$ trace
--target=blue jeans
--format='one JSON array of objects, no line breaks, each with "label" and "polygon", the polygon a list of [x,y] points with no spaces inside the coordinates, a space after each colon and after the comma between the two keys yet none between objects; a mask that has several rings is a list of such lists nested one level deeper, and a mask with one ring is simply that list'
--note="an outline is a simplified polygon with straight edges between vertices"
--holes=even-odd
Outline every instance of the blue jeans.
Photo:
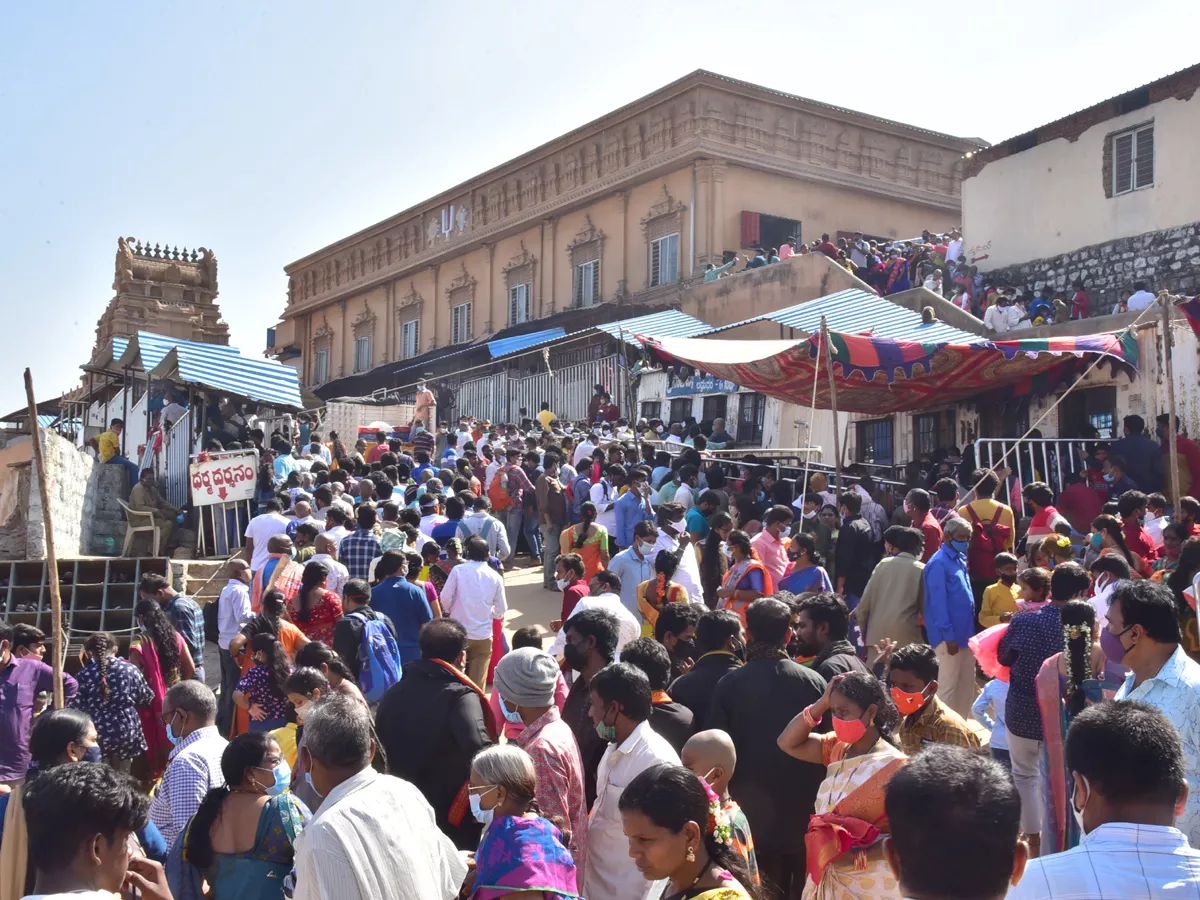
[{"label": "blue jeans", "polygon": [[542,547],[541,532],[536,512],[525,516],[523,524],[523,530],[530,552],[531,557],[536,561],[542,559]]},{"label": "blue jeans", "polygon": [[118,454],[110,458],[106,464],[116,464],[125,466],[128,473],[130,488],[138,483],[140,472],[138,465],[123,456]]},{"label": "blue jeans", "polygon": [[503,561],[506,566],[511,566],[516,553],[519,538],[522,532],[524,523],[524,508],[514,503],[503,515],[510,547],[509,556]]}]

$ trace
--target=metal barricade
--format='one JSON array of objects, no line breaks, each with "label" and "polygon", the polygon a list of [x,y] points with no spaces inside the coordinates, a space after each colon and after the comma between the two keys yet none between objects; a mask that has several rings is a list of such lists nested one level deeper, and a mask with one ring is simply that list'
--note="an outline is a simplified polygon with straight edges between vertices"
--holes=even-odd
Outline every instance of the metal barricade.
[{"label": "metal barricade", "polygon": [[190,495],[189,488],[189,474],[191,433],[188,415],[182,415],[164,436],[164,447],[166,462],[166,488],[167,500],[173,505],[181,508],[186,505]]},{"label": "metal barricade", "polygon": [[1007,502],[1015,509],[1024,508],[1024,502],[1020,494],[1022,487],[1037,480],[1047,483],[1056,495],[1064,488],[1066,475],[1080,472],[1085,467],[1083,452],[1090,440],[1075,438],[1032,438],[1021,441],[1017,438],[984,438],[976,439],[974,446],[977,466],[991,470],[1002,463],[1016,476],[1015,483],[1005,478],[1000,490],[1007,493]]}]

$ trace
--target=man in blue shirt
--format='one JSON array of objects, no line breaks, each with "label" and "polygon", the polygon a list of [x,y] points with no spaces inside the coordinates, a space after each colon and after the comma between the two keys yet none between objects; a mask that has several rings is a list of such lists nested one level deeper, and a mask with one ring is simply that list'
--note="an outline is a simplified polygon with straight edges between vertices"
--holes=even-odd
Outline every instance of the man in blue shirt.
[{"label": "man in blue shirt", "polygon": [[971,524],[958,517],[951,517],[943,523],[943,545],[928,561],[923,572],[924,600],[924,615],[929,644],[934,647],[939,665],[939,693],[944,703],[964,718],[968,717],[974,694],[975,658],[967,642],[974,632],[975,611],[973,595],[967,573],[966,557],[972,531]]},{"label": "man in blue shirt", "polygon": [[371,591],[370,607],[377,612],[387,617],[394,626],[402,665],[420,658],[419,633],[422,626],[434,618],[423,589],[406,580],[407,563],[405,553],[398,551],[389,551],[382,556],[376,567],[376,576],[381,580]]},{"label": "man in blue shirt", "polygon": [[650,493],[648,485],[648,474],[643,467],[635,467],[630,472],[628,489],[614,504],[615,522],[615,532],[613,537],[619,547],[626,548],[632,546],[634,527],[639,521],[653,521],[654,514],[650,501]]},{"label": "man in blue shirt", "polygon": [[429,535],[443,550],[450,539],[458,536],[458,531],[465,514],[465,505],[460,497],[448,497],[445,504],[446,521],[433,526]]},{"label": "man in blue shirt", "polygon": [[654,547],[659,533],[653,522],[642,520],[633,525],[631,545],[618,553],[610,559],[607,569],[617,575],[621,581],[620,597],[622,604],[641,621],[642,618],[638,601],[638,588],[640,584],[651,579],[654,574]]},{"label": "man in blue shirt", "polygon": [[718,495],[711,491],[707,491],[699,495],[697,504],[688,509],[685,515],[685,529],[692,537],[694,543],[706,539],[710,531],[709,518],[719,509],[720,499]]}]

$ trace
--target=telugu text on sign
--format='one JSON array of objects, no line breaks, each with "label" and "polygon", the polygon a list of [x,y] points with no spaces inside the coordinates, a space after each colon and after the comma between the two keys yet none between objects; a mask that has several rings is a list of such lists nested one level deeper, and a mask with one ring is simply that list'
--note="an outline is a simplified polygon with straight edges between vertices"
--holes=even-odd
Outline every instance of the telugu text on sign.
[{"label": "telugu text on sign", "polygon": [[253,499],[258,467],[258,455],[256,451],[193,459],[189,469],[193,504],[200,506]]}]

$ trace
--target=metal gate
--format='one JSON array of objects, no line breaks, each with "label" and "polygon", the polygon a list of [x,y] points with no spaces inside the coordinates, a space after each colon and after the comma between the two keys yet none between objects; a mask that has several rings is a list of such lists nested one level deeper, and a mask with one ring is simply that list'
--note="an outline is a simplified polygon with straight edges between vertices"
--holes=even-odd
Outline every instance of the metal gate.
[{"label": "metal gate", "polygon": [[620,386],[626,376],[624,367],[618,365],[618,358],[614,355],[553,371],[515,379],[505,372],[463,382],[457,393],[457,405],[459,414],[500,423],[516,422],[522,408],[530,418],[535,416],[546,401],[559,420],[584,420],[596,384],[603,384],[611,391],[618,406],[624,406],[626,398]]}]

